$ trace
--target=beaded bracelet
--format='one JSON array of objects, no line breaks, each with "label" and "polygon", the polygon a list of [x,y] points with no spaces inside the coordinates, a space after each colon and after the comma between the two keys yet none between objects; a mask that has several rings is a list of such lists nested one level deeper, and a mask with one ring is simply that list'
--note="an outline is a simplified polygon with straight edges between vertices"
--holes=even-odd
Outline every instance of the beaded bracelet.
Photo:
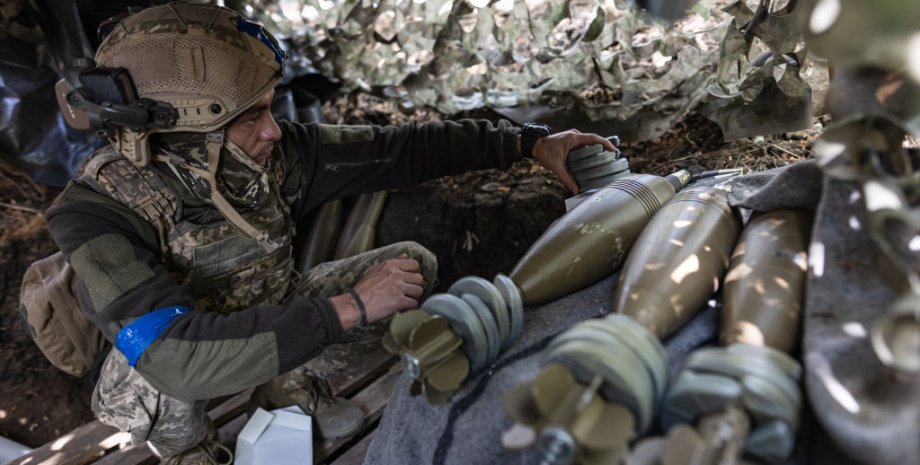
[{"label": "beaded bracelet", "polygon": [[348,288],[347,293],[351,296],[355,303],[358,308],[360,315],[360,321],[358,325],[359,327],[363,327],[368,324],[366,307],[357,292],[352,288]]}]

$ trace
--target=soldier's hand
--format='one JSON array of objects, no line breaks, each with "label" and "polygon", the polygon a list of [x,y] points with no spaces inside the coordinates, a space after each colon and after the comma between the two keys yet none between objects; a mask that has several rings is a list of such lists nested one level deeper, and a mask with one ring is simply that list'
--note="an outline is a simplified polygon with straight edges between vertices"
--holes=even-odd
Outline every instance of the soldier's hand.
[{"label": "soldier's hand", "polygon": [[532,150],[534,159],[541,165],[554,173],[568,190],[574,193],[578,193],[578,186],[566,168],[566,157],[570,151],[591,144],[601,144],[607,151],[615,151],[614,143],[596,134],[590,133],[581,133],[577,130],[571,129],[538,139]]},{"label": "soldier's hand", "polygon": [[[376,321],[387,317],[399,311],[417,308],[419,298],[423,295],[422,278],[419,263],[415,260],[402,256],[379,263],[368,270],[354,288],[366,307],[368,322]],[[360,322],[360,315],[350,295],[346,294],[329,299],[339,314],[344,330]]]}]

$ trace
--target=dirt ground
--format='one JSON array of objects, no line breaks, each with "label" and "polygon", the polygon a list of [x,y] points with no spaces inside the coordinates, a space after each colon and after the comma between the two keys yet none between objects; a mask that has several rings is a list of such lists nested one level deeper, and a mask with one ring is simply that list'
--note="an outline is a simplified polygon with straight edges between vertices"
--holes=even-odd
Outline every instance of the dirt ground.
[{"label": "dirt ground", "polygon": [[[53,253],[55,249],[41,215],[57,193],[57,189],[35,184],[29,177],[2,162],[0,171],[0,327],[0,435],[32,447],[40,446],[91,420],[89,401],[92,387],[89,376],[77,380],[51,366],[30,340],[21,323],[18,308],[19,288],[22,274],[30,262]],[[382,239],[410,238],[434,249],[443,263],[445,254],[452,265],[441,272],[440,283],[447,286],[457,277],[469,274],[491,276],[498,271],[506,272],[547,225],[564,211],[563,201],[567,193],[551,174],[529,161],[522,161],[506,172],[491,170],[431,181],[403,195],[404,208],[419,209],[434,219],[408,231],[385,230],[386,224],[400,224],[398,206],[387,207],[377,236]],[[621,146],[633,172],[664,175],[682,168],[695,172],[706,169],[743,168],[747,171],[762,170],[793,163],[809,156],[814,131],[723,142],[718,126],[694,113],[656,141]],[[361,95],[341,99],[324,107],[324,113],[329,122],[386,124],[412,120],[429,121],[443,119],[433,112],[401,113],[392,105],[369,96]],[[483,225],[499,223],[518,230],[514,241],[492,240],[500,234],[485,226],[473,231],[459,223],[436,221],[464,211],[474,211],[476,224]],[[485,110],[462,115],[494,119],[494,114]],[[443,243],[433,244],[428,237],[443,237]],[[435,209],[435,204],[448,206]]]},{"label": "dirt ground", "polygon": [[28,264],[52,253],[56,250],[40,212],[50,204],[59,190],[32,183],[28,177],[4,163],[0,163],[0,239],[0,269],[2,273],[0,284],[0,377],[0,435],[32,447],[47,442],[92,419],[88,404],[92,386],[89,378],[77,379],[53,367],[35,346],[23,327],[18,310],[20,280]]}]

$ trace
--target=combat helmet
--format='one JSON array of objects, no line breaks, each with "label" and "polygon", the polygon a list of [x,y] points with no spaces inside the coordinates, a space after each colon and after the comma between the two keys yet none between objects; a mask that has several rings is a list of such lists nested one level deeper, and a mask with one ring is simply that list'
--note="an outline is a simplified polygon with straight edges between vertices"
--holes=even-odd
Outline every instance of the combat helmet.
[{"label": "combat helmet", "polygon": [[[58,98],[66,101],[70,109],[61,104],[65,117],[74,115],[74,109],[86,111],[94,129],[105,129],[115,148],[137,165],[146,165],[150,159],[149,135],[153,133],[177,131],[211,133],[221,128],[271,90],[281,78],[284,66],[284,54],[274,37],[261,26],[246,19],[233,10],[215,5],[186,2],[174,2],[145,9],[128,16],[116,24],[100,45],[95,56],[96,67],[81,73],[80,92],[58,92]],[[107,81],[115,88],[120,90],[112,93],[104,88]],[[208,143],[219,144],[221,140],[212,140]]]},{"label": "combat helmet", "polygon": [[72,75],[58,83],[55,90],[66,121],[76,129],[93,129],[105,132],[115,149],[136,165],[145,166],[151,162],[150,134],[182,132],[200,133],[206,145],[206,159],[203,166],[180,162],[182,168],[208,183],[210,200],[223,216],[245,236],[258,240],[267,251],[279,246],[269,240],[267,233],[244,219],[220,191],[217,180],[220,153],[225,144],[224,127],[274,88],[282,76],[285,56],[276,39],[261,26],[246,19],[233,10],[215,5],[187,2],[174,2],[141,10],[115,23],[97,50],[94,67],[82,69],[76,77]]}]

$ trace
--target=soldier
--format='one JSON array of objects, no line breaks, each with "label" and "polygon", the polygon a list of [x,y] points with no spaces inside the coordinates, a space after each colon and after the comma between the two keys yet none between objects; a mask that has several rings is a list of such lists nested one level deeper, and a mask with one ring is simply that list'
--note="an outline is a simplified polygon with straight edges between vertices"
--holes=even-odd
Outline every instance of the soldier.
[{"label": "soldier", "polygon": [[359,425],[361,417],[348,418],[348,409],[322,396],[322,382],[312,378],[301,366],[343,336],[343,332],[412,308],[434,283],[437,263],[433,254],[417,243],[397,243],[347,259],[321,264],[303,276],[293,270],[291,249],[296,219],[328,200],[365,192],[410,187],[429,178],[484,168],[506,168],[523,156],[531,156],[558,175],[567,187],[578,190],[564,168],[565,155],[573,148],[597,142],[612,150],[609,140],[572,130],[550,135],[548,128],[532,124],[518,130],[506,122],[462,121],[388,127],[277,123],[269,110],[285,58],[274,38],[260,26],[223,7],[174,2],[144,10],[122,20],[102,42],[95,58],[99,69],[125,68],[129,76],[153,123],[143,127],[127,123],[114,126],[110,145],[93,154],[76,180],[70,183],[46,214],[51,233],[79,277],[78,296],[83,312],[115,346],[103,364],[91,404],[101,422],[131,433],[134,443],[146,442],[165,463],[216,463],[221,453],[206,417],[206,401],[258,386],[255,399],[267,407],[295,404],[316,417],[320,432],[333,437]]}]

